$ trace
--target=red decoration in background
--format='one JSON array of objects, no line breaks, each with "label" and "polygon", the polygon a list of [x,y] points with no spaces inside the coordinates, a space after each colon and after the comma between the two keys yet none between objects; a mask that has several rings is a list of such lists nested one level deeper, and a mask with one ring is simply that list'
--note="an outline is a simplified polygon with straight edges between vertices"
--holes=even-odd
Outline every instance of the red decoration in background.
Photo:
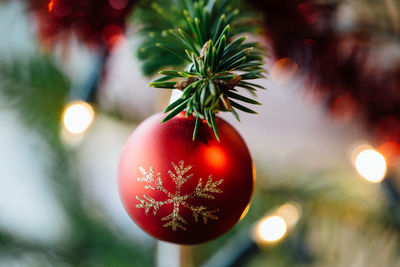
[{"label": "red decoration in background", "polygon": [[[298,72],[305,77],[310,90],[327,105],[332,114],[343,121],[348,121],[356,117],[362,119],[369,130],[374,133],[380,143],[391,141],[400,144],[400,61],[382,64],[379,60],[385,49],[385,45],[391,40],[382,40],[379,32],[367,28],[357,29],[347,33],[341,33],[336,28],[337,5],[333,3],[324,4],[308,0],[251,0],[257,9],[264,13],[267,36],[271,43],[273,52],[278,60],[284,58],[289,58],[298,65]],[[400,151],[395,149],[391,151]]]},{"label": "red decoration in background", "polygon": [[200,125],[196,140],[192,141],[193,128],[195,124],[195,117],[186,118],[183,114],[179,115],[164,123],[160,123],[164,115],[156,114],[146,120],[139,125],[128,139],[121,156],[119,168],[119,190],[122,201],[131,218],[145,231],[157,239],[182,244],[193,244],[207,241],[216,238],[231,229],[241,217],[249,203],[253,188],[253,169],[251,157],[245,143],[235,129],[222,119],[217,118],[217,123],[220,135],[221,141],[217,141],[211,128],[204,123]]},{"label": "red decoration in background", "polygon": [[56,2],[56,0],[51,0],[48,5],[48,11],[51,12],[53,11],[54,6]]},{"label": "red decoration in background", "polygon": [[107,49],[110,49],[122,35],[125,29],[127,16],[131,11],[136,0],[49,0],[28,0],[28,7],[36,16],[38,20],[40,39],[48,46],[61,39],[66,39],[73,33],[88,45],[103,46]]}]

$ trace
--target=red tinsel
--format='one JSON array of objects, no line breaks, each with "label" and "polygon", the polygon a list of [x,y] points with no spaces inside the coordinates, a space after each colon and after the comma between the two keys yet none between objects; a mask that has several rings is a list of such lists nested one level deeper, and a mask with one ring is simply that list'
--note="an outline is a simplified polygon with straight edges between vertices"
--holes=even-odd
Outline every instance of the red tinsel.
[{"label": "red tinsel", "polygon": [[[360,29],[355,28],[345,34],[336,29],[337,4],[318,4],[314,1],[304,0],[251,0],[257,8],[264,13],[268,40],[270,39],[273,51],[277,59],[288,58],[297,64],[299,73],[305,77],[311,91],[326,103],[333,115],[346,120],[355,117],[361,118],[372,133],[378,138],[379,142],[387,144],[400,144],[400,60],[388,62],[378,62],[390,40],[383,40],[377,36],[376,31],[366,28]],[[395,151],[400,152],[399,148]]]},{"label": "red tinsel", "polygon": [[122,34],[125,29],[125,25],[127,16],[130,12],[136,0],[28,0],[28,7],[36,16],[38,20],[40,39],[46,44],[51,44],[55,41],[59,41],[59,39],[68,38],[72,32],[81,40],[90,45],[103,46],[108,49],[112,47]]}]

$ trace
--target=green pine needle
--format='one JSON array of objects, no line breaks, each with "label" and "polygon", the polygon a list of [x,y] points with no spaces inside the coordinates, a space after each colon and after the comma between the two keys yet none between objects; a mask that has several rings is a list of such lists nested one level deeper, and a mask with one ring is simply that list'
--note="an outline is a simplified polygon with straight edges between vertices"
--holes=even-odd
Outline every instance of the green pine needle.
[{"label": "green pine needle", "polygon": [[231,111],[231,112],[236,119],[236,120],[240,122],[240,119],[237,113],[233,108]]},{"label": "green pine needle", "polygon": [[199,123],[200,123],[200,117],[198,116],[197,115],[195,125],[193,133],[192,140],[194,141],[197,135]]},{"label": "green pine needle", "polygon": [[178,106],[178,105],[182,104],[185,100],[186,99],[181,98],[179,99],[178,99],[174,102],[169,105],[164,111],[164,113],[166,113],[172,110]]},{"label": "green pine needle", "polygon": [[181,112],[186,108],[186,104],[189,102],[190,98],[188,99],[187,99],[180,104],[167,115],[162,121],[163,122],[165,122],[169,120]]},{"label": "green pine needle", "polygon": [[177,82],[161,81],[156,81],[158,82],[154,82],[150,83],[150,86],[158,88],[164,88],[173,89],[176,83]]},{"label": "green pine needle", "polygon": [[209,116],[211,120],[211,124],[216,138],[219,142],[220,139],[219,138],[219,135],[216,121],[214,113],[211,112],[213,111],[209,111]]},{"label": "green pine needle", "polygon": [[237,108],[238,109],[243,111],[244,112],[254,114],[258,114],[258,113],[250,109],[235,102],[231,100],[231,104],[232,106]]},{"label": "green pine needle", "polygon": [[[144,14],[141,18],[144,22],[143,32],[152,32],[151,37],[145,40],[140,48],[142,58],[149,62],[153,62],[151,66],[163,68],[167,65],[163,60],[167,54],[176,58],[170,65],[180,62],[184,67],[174,70],[163,70],[158,73],[165,76],[149,85],[159,88],[178,89],[182,91],[182,96],[167,107],[164,112],[168,113],[162,122],[167,121],[184,110],[187,116],[194,115],[196,119],[193,134],[195,140],[201,120],[205,120],[213,130],[217,140],[220,141],[215,115],[220,111],[230,111],[238,121],[239,117],[233,108],[248,113],[257,114],[256,112],[244,105],[260,105],[260,103],[248,97],[242,95],[242,91],[247,91],[254,95],[257,90],[264,87],[246,81],[264,77],[262,67],[264,63],[262,55],[265,51],[256,43],[246,42],[246,37],[242,36],[237,38],[235,36],[246,32],[250,29],[248,21],[255,18],[253,13],[251,18],[239,13],[237,1],[219,0],[203,0],[199,1],[183,0],[156,0]],[[153,55],[148,55],[146,51],[151,51]],[[243,105],[235,101],[242,101]],[[243,23],[245,17],[247,22]],[[251,31],[255,31],[256,27]]]},{"label": "green pine needle", "polygon": [[262,104],[254,100],[241,95],[237,94],[233,92],[228,92],[227,95],[231,98],[243,101],[244,102],[257,105],[261,105]]}]

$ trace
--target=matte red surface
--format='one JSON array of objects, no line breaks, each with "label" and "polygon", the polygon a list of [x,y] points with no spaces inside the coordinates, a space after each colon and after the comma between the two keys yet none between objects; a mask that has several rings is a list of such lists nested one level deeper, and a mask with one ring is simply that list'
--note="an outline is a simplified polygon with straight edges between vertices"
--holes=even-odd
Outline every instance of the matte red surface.
[{"label": "matte red surface", "polygon": [[[193,244],[207,241],[216,238],[231,229],[240,218],[251,198],[254,183],[252,160],[245,143],[235,129],[222,119],[216,118],[221,141],[217,141],[211,128],[204,123],[200,125],[198,135],[193,143],[192,136],[195,121],[193,117],[186,118],[182,113],[165,123],[160,123],[164,114],[155,114],[139,125],[129,138],[124,148],[120,159],[118,183],[121,198],[126,210],[137,225],[149,234],[158,239],[181,244]],[[174,194],[177,186],[169,175],[168,170],[174,171],[171,161],[178,165],[182,159],[186,165],[193,165],[192,169],[186,174],[194,174],[181,188],[181,195],[191,194],[195,189],[201,177],[204,185],[211,174],[213,182],[223,178],[223,182],[216,188],[221,189],[224,193],[210,193],[216,199],[209,199],[197,197],[186,200],[190,205],[195,206],[203,205],[213,209],[220,209],[216,213],[218,220],[209,219],[205,225],[200,217],[198,222],[195,221],[191,210],[181,205],[178,212],[187,222],[185,231],[179,228],[174,231],[169,227],[162,226],[167,222],[160,220],[171,213],[173,209],[173,203],[163,205],[154,216],[152,208],[146,216],[144,208],[135,207],[141,202],[136,198],[138,196],[143,199],[143,194],[163,202],[169,198],[162,192],[145,188],[146,182],[141,182],[136,178],[143,177],[138,167],[142,167],[147,171],[153,166],[155,179],[160,171],[163,185],[168,191]]]}]

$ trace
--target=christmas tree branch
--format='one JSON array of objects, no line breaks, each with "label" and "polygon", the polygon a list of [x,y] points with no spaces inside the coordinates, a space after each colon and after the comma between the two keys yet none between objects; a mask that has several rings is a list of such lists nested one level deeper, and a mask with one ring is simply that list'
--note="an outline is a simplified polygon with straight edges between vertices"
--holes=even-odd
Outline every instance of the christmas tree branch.
[{"label": "christmas tree branch", "polygon": [[[218,141],[219,135],[215,115],[220,111],[232,112],[235,118],[239,119],[235,109],[254,114],[257,113],[244,105],[259,105],[260,103],[243,95],[238,88],[248,91],[254,96],[257,90],[264,87],[246,81],[264,77],[263,72],[263,50],[258,43],[246,42],[246,37],[235,38],[236,35],[245,33],[244,29],[249,30],[248,25],[244,28],[240,26],[242,19],[237,8],[233,8],[230,1],[175,1],[176,5],[169,7],[165,5],[166,1],[161,0],[150,5],[159,16],[158,22],[168,27],[161,26],[157,29],[147,16],[142,34],[150,30],[154,31],[148,36],[152,41],[145,41],[141,46],[140,51],[152,49],[155,55],[147,61],[157,60],[161,55],[154,50],[154,46],[168,52],[186,67],[179,70],[164,70],[159,73],[165,76],[149,84],[158,88],[177,89],[183,92],[181,97],[170,104],[165,110],[167,114],[163,121],[167,121],[184,110],[187,116],[193,115],[197,118],[192,139],[196,137],[200,119],[205,120],[208,126],[212,128]],[[158,66],[158,70],[165,66],[162,61]],[[251,32],[255,31],[257,25],[253,25]],[[167,11],[174,9],[174,14]],[[175,25],[169,22],[175,20]]]}]

